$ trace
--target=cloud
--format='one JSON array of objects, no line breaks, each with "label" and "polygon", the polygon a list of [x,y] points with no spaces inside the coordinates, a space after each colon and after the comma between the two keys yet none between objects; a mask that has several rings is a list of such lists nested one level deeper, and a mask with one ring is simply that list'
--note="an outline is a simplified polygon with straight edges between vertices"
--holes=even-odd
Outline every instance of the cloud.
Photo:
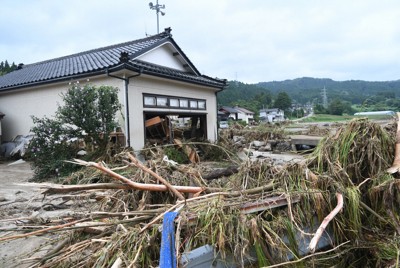
[{"label": "cloud", "polygon": [[[306,76],[331,78],[337,80],[357,79],[370,80],[392,80],[399,79],[397,72],[400,66],[398,59],[400,55],[400,5],[396,0],[378,1],[346,1],[342,0],[330,1],[288,0],[284,1],[228,0],[211,1],[207,0],[199,1],[159,0],[159,4],[166,4],[165,15],[159,17],[161,31],[167,27],[172,27],[173,37],[201,72],[211,76],[253,83],[262,81],[281,80]],[[2,5],[3,14],[0,20],[0,29],[3,37],[0,46],[1,60],[30,63],[79,52],[144,37],[147,34],[155,34],[157,30],[155,11],[150,9],[147,1],[115,0],[111,2],[104,0],[88,0],[84,1],[72,0],[65,2],[45,0],[29,1],[16,1],[6,0]]]}]

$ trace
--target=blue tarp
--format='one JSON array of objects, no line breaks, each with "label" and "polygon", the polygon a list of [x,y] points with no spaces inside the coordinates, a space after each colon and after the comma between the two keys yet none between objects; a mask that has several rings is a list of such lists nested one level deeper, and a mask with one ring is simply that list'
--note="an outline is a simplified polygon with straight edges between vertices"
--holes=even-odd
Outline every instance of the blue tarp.
[{"label": "blue tarp", "polygon": [[167,212],[164,217],[163,223],[162,236],[161,246],[160,259],[160,268],[177,268],[176,263],[177,263],[175,251],[175,231],[174,220],[178,214],[178,212]]}]

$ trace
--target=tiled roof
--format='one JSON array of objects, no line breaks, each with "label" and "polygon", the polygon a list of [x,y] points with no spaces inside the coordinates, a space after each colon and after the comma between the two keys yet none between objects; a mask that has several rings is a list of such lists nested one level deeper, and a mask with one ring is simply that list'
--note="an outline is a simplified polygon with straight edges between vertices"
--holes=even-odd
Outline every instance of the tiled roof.
[{"label": "tiled roof", "polygon": [[[80,77],[84,77],[92,75],[103,74],[109,69],[130,69],[134,71],[141,71],[146,74],[154,75],[193,83],[221,88],[226,85],[226,81],[201,75],[172,38],[170,31],[166,29],[166,31],[157,35],[115,45],[96,49],[71,55],[31,64],[25,65],[21,68],[0,77],[0,91],[48,83]],[[192,72],[184,72],[169,68],[137,60],[135,59],[144,53],[167,42],[172,43],[182,56],[191,68]],[[122,52],[127,52],[129,56],[129,60],[123,63],[120,59]]]},{"label": "tiled roof", "polygon": [[240,107],[234,107],[235,109],[242,112],[246,114],[253,114],[255,113],[247,109]]},{"label": "tiled roof", "polygon": [[234,114],[239,113],[239,111],[232,107],[227,106],[223,106],[219,109],[221,110],[221,109],[229,113]]}]

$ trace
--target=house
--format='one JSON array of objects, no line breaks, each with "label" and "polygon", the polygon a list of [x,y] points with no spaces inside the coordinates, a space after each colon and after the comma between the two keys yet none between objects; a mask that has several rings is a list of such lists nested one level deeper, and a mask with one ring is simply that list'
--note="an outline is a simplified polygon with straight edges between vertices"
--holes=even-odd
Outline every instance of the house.
[{"label": "house", "polygon": [[250,123],[254,122],[254,112],[251,111],[241,107],[235,106],[234,109],[235,109],[239,112],[238,115],[238,119],[241,120],[245,121],[248,124],[252,124]]},{"label": "house", "polygon": [[234,120],[238,120],[240,118],[238,117],[239,111],[232,107],[226,106],[221,106],[218,111],[224,115],[220,118],[225,118],[225,120],[228,120],[230,118]]},{"label": "house", "polygon": [[[153,135],[149,129],[159,122],[167,122],[170,115],[181,118],[189,118],[191,123],[189,135],[195,133],[205,139],[212,141],[217,140],[217,109],[216,94],[227,86],[228,81],[203,75],[199,72],[172,37],[170,27],[162,33],[137,40],[91,50],[75,54],[26,65],[20,64],[17,70],[0,77],[0,107],[7,116],[2,120],[3,128],[3,140],[10,140],[17,135],[27,135],[33,125],[31,115],[38,117],[53,116],[61,100],[60,94],[68,89],[70,83],[88,83],[94,85],[106,85],[120,88],[119,98],[124,110],[118,119],[127,146],[140,150]],[[169,135],[165,135],[172,139],[173,134],[169,128]]]},{"label": "house", "polygon": [[285,120],[284,113],[284,111],[280,109],[276,108],[272,108],[274,109],[261,109],[259,112],[260,121],[272,123],[273,122],[280,122]]}]

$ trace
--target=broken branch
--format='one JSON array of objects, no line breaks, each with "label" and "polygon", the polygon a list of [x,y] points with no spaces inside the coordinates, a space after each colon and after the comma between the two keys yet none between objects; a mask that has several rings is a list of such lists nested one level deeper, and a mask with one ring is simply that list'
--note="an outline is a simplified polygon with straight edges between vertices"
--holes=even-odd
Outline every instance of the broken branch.
[{"label": "broken branch", "polygon": [[[164,185],[158,184],[147,184],[134,182],[119,174],[105,167],[101,164],[93,162],[88,162],[78,159],[73,159],[76,161],[71,163],[73,163],[90,167],[94,167],[109,175],[113,178],[122,182],[129,186],[131,189],[149,191],[168,191],[168,187]],[[196,193],[205,189],[201,187],[183,186],[171,186],[180,192],[187,193]]]},{"label": "broken branch", "polygon": [[172,192],[177,196],[179,200],[185,200],[185,197],[176,189],[166,180],[156,173],[142,164],[135,158],[132,154],[128,153],[128,156],[131,161],[133,161],[130,163],[148,173],[154,177],[160,182],[163,184]]},{"label": "broken branch", "polygon": [[317,230],[309,245],[309,248],[312,253],[316,250],[316,246],[324,231],[329,223],[343,207],[343,195],[340,193],[336,193],[337,202],[337,206],[326,216],[321,224]]}]

